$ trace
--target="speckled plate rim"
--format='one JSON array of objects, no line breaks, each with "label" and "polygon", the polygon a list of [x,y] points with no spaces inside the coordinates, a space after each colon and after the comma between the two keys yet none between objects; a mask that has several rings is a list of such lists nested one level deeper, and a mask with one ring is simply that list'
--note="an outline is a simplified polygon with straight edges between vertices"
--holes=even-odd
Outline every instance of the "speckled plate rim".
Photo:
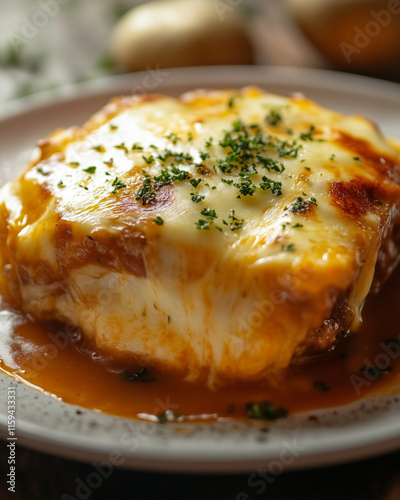
[{"label": "speckled plate rim", "polygon": [[[257,422],[246,423],[222,422],[215,424],[150,424],[108,415],[67,404],[22,384],[17,384],[5,375],[0,375],[0,436],[7,438],[6,394],[8,385],[18,385],[17,436],[19,443],[46,452],[85,461],[110,459],[112,452],[120,453],[123,467],[180,472],[251,472],[274,463],[280,463],[285,470],[307,467],[315,467],[359,459],[400,448],[400,402],[397,396],[369,398],[343,407],[295,415],[270,425]],[[196,88],[236,88],[254,84],[276,93],[289,94],[298,90],[321,104],[344,112],[364,114],[378,123],[385,134],[400,138],[400,85],[364,77],[311,69],[254,66],[231,67],[227,66],[165,70],[114,76],[68,86],[9,102],[0,108],[0,149],[8,164],[0,162],[0,172],[3,181],[15,172],[13,166],[19,157],[20,149],[30,149],[37,138],[50,132],[58,126],[79,124],[114,95],[137,92],[178,94]]]}]

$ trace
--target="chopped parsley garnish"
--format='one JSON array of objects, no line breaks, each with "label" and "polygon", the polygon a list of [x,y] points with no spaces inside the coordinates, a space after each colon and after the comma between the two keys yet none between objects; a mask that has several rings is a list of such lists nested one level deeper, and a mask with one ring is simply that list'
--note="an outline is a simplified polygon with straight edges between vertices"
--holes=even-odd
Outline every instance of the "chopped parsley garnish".
[{"label": "chopped parsley garnish", "polygon": [[211,220],[210,222],[208,221],[203,219],[199,219],[195,224],[197,229],[203,229],[207,230],[209,229],[212,222]]},{"label": "chopped parsley garnish", "polygon": [[233,95],[229,100],[227,105],[229,109],[232,109],[233,108],[235,103],[235,99],[239,96],[235,95]]},{"label": "chopped parsley garnish", "polygon": [[291,212],[296,213],[301,213],[307,211],[310,207],[310,205],[317,205],[317,200],[313,197],[309,198],[311,199],[306,200],[302,197],[298,196],[295,200],[290,210]]},{"label": "chopped parsley garnish", "polygon": [[279,125],[282,121],[282,117],[280,113],[275,109],[271,109],[271,110],[267,116],[266,115],[265,119],[269,125],[274,126],[275,126]]},{"label": "chopped parsley garnish", "polygon": [[202,151],[204,152],[200,152],[200,157],[204,162],[207,158],[211,158],[210,157],[209,153]]},{"label": "chopped parsley garnish", "polygon": [[64,180],[60,180],[57,185],[59,187],[65,187],[65,185],[63,181]]},{"label": "chopped parsley garnish", "polygon": [[112,124],[111,122],[110,126],[110,130],[114,130],[113,131],[118,129],[118,125]]},{"label": "chopped parsley garnish", "polygon": [[308,132],[300,134],[300,139],[304,141],[313,141],[313,139],[312,134],[315,129],[315,126],[313,125],[312,124],[309,128]]},{"label": "chopped parsley garnish", "polygon": [[190,178],[190,174],[186,171],[172,166],[170,171],[168,168],[161,170],[161,174],[153,177],[147,174],[144,179],[141,186],[136,194],[136,200],[141,200],[144,206],[152,202],[156,197],[158,191],[164,186],[172,183],[176,181],[183,181]]},{"label": "chopped parsley garnish", "polygon": [[79,162],[73,161],[72,162],[68,162],[68,165],[73,166],[79,166],[80,164]]},{"label": "chopped parsley garnish", "polygon": [[112,185],[114,188],[112,192],[112,194],[117,194],[117,192],[118,190],[123,188],[126,187],[126,183],[125,185],[117,176],[112,183]]},{"label": "chopped parsley garnish", "polygon": [[288,411],[281,406],[276,407],[268,401],[263,401],[259,403],[254,403],[250,402],[246,404],[246,412],[249,418],[253,419],[264,420],[274,420],[288,416]]},{"label": "chopped parsley garnish", "polygon": [[330,386],[329,388],[324,382],[316,381],[313,384],[313,386],[323,391],[324,392],[326,392],[330,390]]},{"label": "chopped parsley garnish", "polygon": [[153,378],[144,378],[147,372],[146,368],[142,367],[138,372],[133,372],[129,370],[124,370],[123,375],[127,381],[134,382],[141,382],[145,383],[149,382],[153,382],[157,379]]},{"label": "chopped parsley garnish", "polygon": [[212,145],[213,138],[211,137],[206,141],[205,146],[207,148],[211,147]]},{"label": "chopped parsley garnish", "polygon": [[204,200],[205,198],[205,196],[204,195],[200,195],[197,193],[190,193],[191,198],[193,203],[198,203]]},{"label": "chopped parsley garnish", "polygon": [[164,224],[164,222],[162,218],[158,216],[153,219],[153,222],[160,226]]},{"label": "chopped parsley garnish", "polygon": [[163,423],[176,421],[180,421],[184,418],[183,417],[182,413],[175,411],[171,410],[167,410],[164,412],[160,412],[157,416],[158,421],[159,423]]},{"label": "chopped parsley garnish", "polygon": [[192,178],[191,180],[190,178],[190,184],[195,188],[199,187],[198,186],[202,181],[202,179],[196,179]]},{"label": "chopped parsley garnish", "polygon": [[263,182],[259,186],[262,190],[266,190],[271,189],[272,194],[276,196],[281,196],[282,194],[281,187],[282,189],[282,183],[270,179],[265,176],[262,177]]},{"label": "chopped parsley garnish", "polygon": [[96,172],[96,166],[91,166],[85,169],[83,169],[83,171],[92,175],[93,174]]},{"label": "chopped parsley garnish", "polygon": [[303,224],[299,223],[295,223],[297,224],[294,224],[290,227],[295,228],[300,228],[304,227]]},{"label": "chopped parsley garnish", "polygon": [[251,196],[256,192],[257,188],[256,184],[255,184],[249,179],[244,179],[237,183],[233,183],[233,184],[239,191],[239,195],[236,197],[240,198],[242,196],[240,195],[247,196]]},{"label": "chopped parsley garnish", "polygon": [[360,163],[362,163],[362,159],[360,157],[356,156],[352,158],[354,159],[354,160]]},{"label": "chopped parsley garnish", "polygon": [[142,149],[144,148],[137,143],[134,143],[132,146],[131,150],[133,151],[137,150],[140,151],[144,150]]},{"label": "chopped parsley garnish", "polygon": [[102,153],[106,151],[105,150],[104,146],[100,145],[96,145],[98,146],[93,146],[95,147],[91,148],[97,151]]},{"label": "chopped parsley garnish", "polygon": [[231,222],[227,222],[223,219],[223,224],[227,225],[233,232],[242,228],[244,223],[244,219],[240,219],[235,216],[235,210],[231,210],[231,211],[228,217],[231,219]]},{"label": "chopped parsley garnish", "polygon": [[164,136],[168,139],[169,139],[175,146],[178,141],[179,139],[180,141],[179,135],[178,137],[175,133],[171,133],[171,134]]},{"label": "chopped parsley garnish", "polygon": [[207,216],[207,218],[217,218],[217,216],[215,210],[208,208],[204,209],[201,212],[202,215]]},{"label": "chopped parsley garnish", "polygon": [[332,160],[334,160],[336,156],[335,154],[332,154],[329,159]]},{"label": "chopped parsley garnish", "polygon": [[192,162],[193,158],[190,154],[181,152],[174,152],[168,149],[163,152],[163,154],[158,154],[157,158],[161,161],[165,163],[169,158],[173,158],[174,160],[181,161],[185,161]]},{"label": "chopped parsley garnish", "polygon": [[153,155],[151,155],[148,157],[146,158],[143,154],[142,156],[143,160],[148,164],[150,164],[154,162],[154,158]]},{"label": "chopped parsley garnish", "polygon": [[124,153],[128,153],[128,151],[127,147],[126,147],[124,142],[121,143],[121,144],[114,146],[116,149],[120,149],[124,151],[126,152]]},{"label": "chopped parsley garnish", "polygon": [[113,158],[110,158],[109,160],[102,162],[109,167],[113,166],[114,165],[114,161]]},{"label": "chopped parsley garnish", "polygon": [[378,379],[384,372],[388,372],[392,370],[392,368],[389,364],[387,367],[380,369],[374,366],[368,366],[364,365],[364,366],[360,368],[360,371],[364,372],[373,377],[375,378],[373,379]]},{"label": "chopped parsley garnish", "polygon": [[386,345],[394,344],[392,345],[400,345],[400,340],[393,338],[388,338],[390,339],[385,339],[384,342]]},{"label": "chopped parsley garnish", "polygon": [[289,244],[283,244],[281,248],[282,248],[283,251],[294,251],[295,249],[295,245],[291,243]]},{"label": "chopped parsley garnish", "polygon": [[38,172],[44,176],[46,176],[50,175],[51,172],[48,170],[45,171],[42,167],[38,167],[37,170]]}]

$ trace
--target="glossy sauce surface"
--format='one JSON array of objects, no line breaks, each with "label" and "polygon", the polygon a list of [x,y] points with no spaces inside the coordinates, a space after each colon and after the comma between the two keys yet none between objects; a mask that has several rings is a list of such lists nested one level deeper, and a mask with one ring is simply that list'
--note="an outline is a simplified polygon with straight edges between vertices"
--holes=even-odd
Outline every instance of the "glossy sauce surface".
[{"label": "glossy sauce surface", "polygon": [[[56,396],[65,402],[108,413],[128,417],[158,420],[157,416],[168,409],[172,410],[184,420],[213,420],[223,417],[246,418],[246,402],[270,401],[274,406],[282,406],[290,412],[297,412],[346,404],[370,394],[386,394],[400,391],[400,328],[397,310],[400,299],[400,270],[398,269],[378,295],[368,298],[363,310],[363,324],[360,331],[338,342],[334,350],[323,357],[303,365],[293,366],[271,382],[238,384],[214,390],[191,384],[185,384],[159,373],[145,372],[135,381],[127,380],[125,369],[137,374],[143,367],[122,365],[109,360],[83,341],[79,332],[72,327],[58,324],[38,325],[3,305],[0,313],[1,323],[0,350],[0,371],[28,384],[39,390]],[[373,366],[371,370],[360,370],[366,366]]]}]

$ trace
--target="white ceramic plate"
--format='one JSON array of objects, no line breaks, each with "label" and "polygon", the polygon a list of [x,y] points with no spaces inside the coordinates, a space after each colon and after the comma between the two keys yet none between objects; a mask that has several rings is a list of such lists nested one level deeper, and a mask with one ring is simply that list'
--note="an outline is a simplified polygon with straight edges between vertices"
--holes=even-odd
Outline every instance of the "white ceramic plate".
[{"label": "white ceramic plate", "polygon": [[[276,475],[284,469],[318,466],[353,460],[400,448],[400,396],[368,398],[355,404],[333,409],[290,416],[275,423],[265,432],[266,424],[221,422],[213,424],[155,424],[130,420],[103,414],[69,405],[0,374],[0,430],[3,437],[7,438],[7,386],[17,385],[17,438],[19,443],[43,451],[81,460],[100,460],[113,462],[118,457],[118,465],[156,470],[210,472],[252,472],[263,466]],[[0,181],[5,181],[21,169],[37,139],[45,136],[55,128],[81,123],[108,101],[111,96],[126,93],[167,93],[175,95],[194,88],[237,88],[253,83],[276,93],[289,94],[298,90],[323,105],[348,113],[359,113],[376,121],[387,135],[400,138],[400,85],[338,73],[290,68],[258,67],[214,67],[210,68],[192,68],[122,75],[36,95],[10,103],[0,110]]]}]

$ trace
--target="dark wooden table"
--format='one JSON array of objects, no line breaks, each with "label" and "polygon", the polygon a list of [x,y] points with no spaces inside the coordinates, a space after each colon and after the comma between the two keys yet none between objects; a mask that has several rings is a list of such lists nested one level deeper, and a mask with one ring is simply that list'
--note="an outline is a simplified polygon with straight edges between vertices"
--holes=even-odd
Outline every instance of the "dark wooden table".
[{"label": "dark wooden table", "polygon": [[5,487],[5,480],[8,470],[7,459],[8,453],[4,442],[0,442],[0,499],[27,500],[82,500],[156,500],[160,499],[187,500],[255,500],[259,499],[282,500],[400,500],[400,452],[390,454],[363,461],[332,467],[284,473],[264,488],[260,485],[252,488],[248,483],[249,474],[221,475],[188,475],[153,473],[129,470],[116,470],[97,487],[90,491],[76,490],[80,480],[85,483],[88,477],[94,470],[91,465],[40,453],[21,447],[17,447],[16,482],[16,493],[8,493]]}]

